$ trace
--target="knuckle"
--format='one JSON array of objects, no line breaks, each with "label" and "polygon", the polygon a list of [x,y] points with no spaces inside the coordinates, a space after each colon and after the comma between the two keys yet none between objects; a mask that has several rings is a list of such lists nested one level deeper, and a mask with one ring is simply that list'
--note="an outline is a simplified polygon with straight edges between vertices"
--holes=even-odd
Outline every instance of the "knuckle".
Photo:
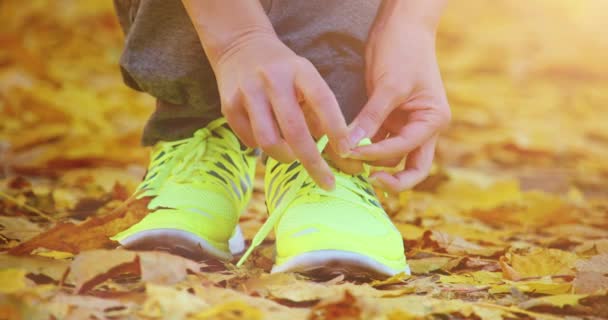
[{"label": "knuckle", "polygon": [[324,109],[333,104],[334,104],[335,99],[333,95],[329,89],[319,84],[317,84],[310,89],[310,93],[313,99],[314,99],[313,103],[320,107]]},{"label": "knuckle", "polygon": [[220,102],[221,106],[222,111],[223,110],[225,109],[226,111],[233,110],[235,107],[239,99],[239,92],[237,91],[233,93],[223,94],[221,96],[221,100]]},{"label": "knuckle", "polygon": [[440,129],[446,129],[451,121],[452,117],[452,114],[450,109],[448,105],[439,111],[437,115],[438,120],[437,121]]},{"label": "knuckle", "polygon": [[279,140],[276,136],[270,135],[262,135],[258,140],[258,144],[261,149],[266,150],[275,150],[279,145]]},{"label": "knuckle", "polygon": [[382,122],[383,121],[383,117],[382,112],[378,109],[380,108],[371,108],[367,110],[366,110],[364,114],[364,117],[370,121],[370,122],[378,124]]},{"label": "knuckle", "polygon": [[275,61],[277,62],[272,62],[261,65],[258,69],[258,74],[270,84],[273,85],[279,84],[289,77],[293,73],[292,69],[294,68],[288,62],[284,61]]},{"label": "knuckle", "polygon": [[380,86],[382,87],[384,91],[395,96],[400,96],[406,93],[406,87],[404,83],[396,79],[386,79],[381,82]]},{"label": "knuckle", "polygon": [[319,154],[315,152],[316,153],[309,153],[308,151],[308,156],[302,159],[303,164],[304,164],[311,170],[317,171],[318,169],[322,167],[323,161],[323,160]]}]

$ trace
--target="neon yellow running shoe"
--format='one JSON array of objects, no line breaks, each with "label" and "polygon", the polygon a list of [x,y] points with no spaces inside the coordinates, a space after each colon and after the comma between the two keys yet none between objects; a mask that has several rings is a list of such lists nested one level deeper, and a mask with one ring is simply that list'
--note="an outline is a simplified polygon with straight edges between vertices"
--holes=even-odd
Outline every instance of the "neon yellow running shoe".
[{"label": "neon yellow running shoe", "polygon": [[[391,276],[401,272],[410,273],[404,253],[403,241],[400,233],[395,227],[379,202],[373,189],[367,179],[369,172],[355,176],[349,175],[333,169],[336,179],[336,188],[330,192],[324,190],[317,186],[299,162],[284,164],[268,158],[265,180],[266,203],[271,216],[254,239],[252,245],[239,263],[240,265],[255,246],[259,244],[274,226],[276,240],[276,260],[272,272],[297,272],[320,276],[328,276],[337,273],[345,273],[350,276],[379,277]],[[324,148],[327,142],[326,137],[319,142],[320,151]]]},{"label": "neon yellow running shoe", "polygon": [[244,240],[238,224],[240,214],[246,207],[251,197],[255,170],[255,157],[253,150],[242,148],[238,139],[228,126],[224,117],[211,122],[206,128],[199,129],[191,138],[169,142],[160,142],[154,147],[148,171],[145,178],[137,189],[136,198],[152,197],[147,209],[152,212],[138,223],[111,238],[127,248],[148,250],[153,249],[163,250],[198,259],[210,257],[225,260],[231,259],[233,254],[240,252],[244,249]]}]

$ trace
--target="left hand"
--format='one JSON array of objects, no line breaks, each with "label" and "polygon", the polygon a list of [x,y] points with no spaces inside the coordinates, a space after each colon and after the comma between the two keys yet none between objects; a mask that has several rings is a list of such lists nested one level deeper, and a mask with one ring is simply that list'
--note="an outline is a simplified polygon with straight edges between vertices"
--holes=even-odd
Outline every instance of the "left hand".
[{"label": "left hand", "polygon": [[430,171],[439,132],[449,124],[451,115],[435,54],[435,31],[421,26],[407,26],[401,21],[390,19],[372,30],[366,47],[366,84],[370,98],[360,113],[350,126],[350,136],[351,144],[355,144],[363,138],[372,138],[373,144],[355,148],[350,153],[349,158],[361,160],[376,166],[395,167],[406,157],[405,166],[402,171],[393,174],[383,171],[373,173],[371,177],[372,182],[386,191],[399,192],[412,187],[423,180]]}]

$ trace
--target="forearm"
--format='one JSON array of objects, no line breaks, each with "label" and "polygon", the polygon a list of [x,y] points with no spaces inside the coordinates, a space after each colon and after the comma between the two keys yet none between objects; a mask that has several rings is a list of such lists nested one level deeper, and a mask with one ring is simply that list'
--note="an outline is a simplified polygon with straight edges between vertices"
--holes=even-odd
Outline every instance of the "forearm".
[{"label": "forearm", "polygon": [[443,10],[448,0],[384,0],[380,9],[372,31],[373,32],[383,28],[390,23],[391,27],[404,28],[418,28],[422,31],[426,31],[435,33]]},{"label": "forearm", "polygon": [[276,36],[272,26],[259,1],[227,0],[182,0],[188,14],[201,41],[203,47],[212,65],[215,65],[219,58],[240,42],[250,38],[262,35]]}]

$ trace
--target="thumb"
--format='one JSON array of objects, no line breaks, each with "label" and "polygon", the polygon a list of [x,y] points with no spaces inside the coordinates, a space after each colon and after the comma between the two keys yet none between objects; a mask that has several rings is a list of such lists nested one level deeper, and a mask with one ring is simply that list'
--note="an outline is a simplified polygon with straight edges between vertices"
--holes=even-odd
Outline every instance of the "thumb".
[{"label": "thumb", "polygon": [[350,147],[353,148],[364,138],[370,138],[374,136],[389,115],[401,102],[399,98],[396,94],[392,93],[387,90],[383,90],[378,87],[373,92],[369,100],[355,119],[349,126],[349,137]]}]

